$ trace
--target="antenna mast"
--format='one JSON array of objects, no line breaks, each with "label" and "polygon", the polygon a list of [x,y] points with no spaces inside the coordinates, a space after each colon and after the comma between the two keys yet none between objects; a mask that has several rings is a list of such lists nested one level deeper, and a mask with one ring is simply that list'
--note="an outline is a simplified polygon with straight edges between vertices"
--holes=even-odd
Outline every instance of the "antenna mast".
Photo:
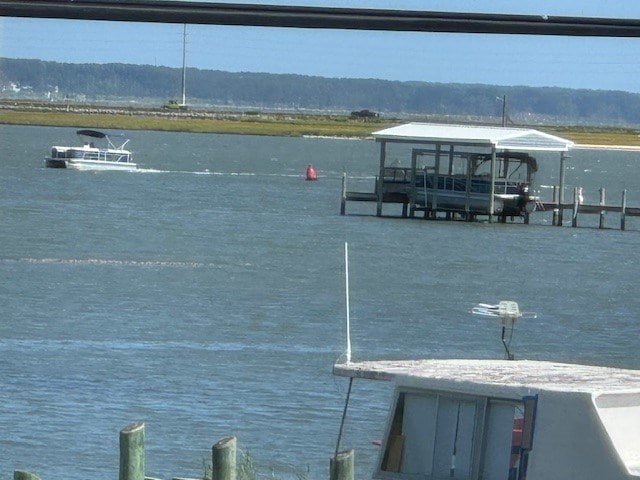
[{"label": "antenna mast", "polygon": [[349,243],[345,242],[345,287],[346,309],[346,354],[345,352],[346,359],[346,363],[351,363],[351,353],[350,330],[350,317],[349,302],[350,304],[349,295],[349,273],[348,248],[348,244]]}]

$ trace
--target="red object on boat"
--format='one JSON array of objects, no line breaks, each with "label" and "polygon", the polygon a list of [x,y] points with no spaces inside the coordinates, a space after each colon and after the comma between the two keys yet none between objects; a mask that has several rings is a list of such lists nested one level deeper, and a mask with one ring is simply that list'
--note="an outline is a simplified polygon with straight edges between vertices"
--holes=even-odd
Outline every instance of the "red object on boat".
[{"label": "red object on boat", "polygon": [[313,181],[317,180],[317,175],[312,165],[309,164],[307,167],[306,172],[306,180],[309,181]]}]

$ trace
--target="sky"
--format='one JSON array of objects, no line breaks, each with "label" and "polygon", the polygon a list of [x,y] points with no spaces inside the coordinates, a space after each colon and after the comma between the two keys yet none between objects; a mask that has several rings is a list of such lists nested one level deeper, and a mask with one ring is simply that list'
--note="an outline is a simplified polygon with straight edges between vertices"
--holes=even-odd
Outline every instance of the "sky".
[{"label": "sky", "polygon": [[[289,73],[339,78],[376,78],[388,80],[448,83],[543,86],[640,92],[640,39],[404,32],[384,32],[200,25],[187,25],[186,63],[191,68],[237,72]],[[167,24],[66,20],[31,19],[0,17],[0,57],[37,59],[71,63],[124,63],[181,67],[183,26],[179,24]],[[640,19],[640,1],[630,0],[378,0],[273,0],[260,2],[281,5],[305,5],[439,11],[599,17]],[[235,0],[227,3],[258,3],[249,1]]]}]

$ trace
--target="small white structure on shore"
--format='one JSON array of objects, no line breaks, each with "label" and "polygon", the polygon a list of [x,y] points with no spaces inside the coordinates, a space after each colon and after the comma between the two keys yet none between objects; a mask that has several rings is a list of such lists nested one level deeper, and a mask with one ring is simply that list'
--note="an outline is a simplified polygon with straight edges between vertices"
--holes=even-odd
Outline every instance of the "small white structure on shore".
[{"label": "small white structure on shore", "polygon": [[520,360],[464,360],[458,359],[355,362],[334,365],[334,374],[347,377],[395,381],[395,389],[374,478],[399,479],[532,480],[611,480],[640,478],[640,371],[603,367]]}]

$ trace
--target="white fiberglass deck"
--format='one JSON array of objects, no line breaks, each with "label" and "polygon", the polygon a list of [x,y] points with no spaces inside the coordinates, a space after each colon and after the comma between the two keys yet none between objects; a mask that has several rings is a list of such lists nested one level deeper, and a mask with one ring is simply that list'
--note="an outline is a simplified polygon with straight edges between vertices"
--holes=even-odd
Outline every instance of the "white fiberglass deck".
[{"label": "white fiberglass deck", "polygon": [[466,385],[484,386],[489,389],[518,388],[537,389],[553,391],[582,392],[596,393],[640,390],[640,371],[605,367],[522,360],[513,361],[503,360],[472,360],[460,359],[446,360],[429,359],[425,360],[369,361],[334,365],[334,374],[349,377],[382,380],[392,380],[402,378],[402,384],[411,378],[417,383],[426,383],[451,387]]},{"label": "white fiberglass deck", "polygon": [[[459,446],[455,478],[467,480],[521,478],[536,480],[579,478],[583,480],[626,480],[640,478],[640,371],[616,368],[537,361],[481,360],[458,359],[448,360],[426,360],[372,361],[334,364],[334,374],[344,377],[394,381],[395,391],[376,475],[395,480],[413,480],[417,474],[428,479],[448,477],[449,446]],[[514,443],[515,422],[524,417],[523,437],[528,439],[527,443]],[[535,404],[527,415],[527,402]]]}]

